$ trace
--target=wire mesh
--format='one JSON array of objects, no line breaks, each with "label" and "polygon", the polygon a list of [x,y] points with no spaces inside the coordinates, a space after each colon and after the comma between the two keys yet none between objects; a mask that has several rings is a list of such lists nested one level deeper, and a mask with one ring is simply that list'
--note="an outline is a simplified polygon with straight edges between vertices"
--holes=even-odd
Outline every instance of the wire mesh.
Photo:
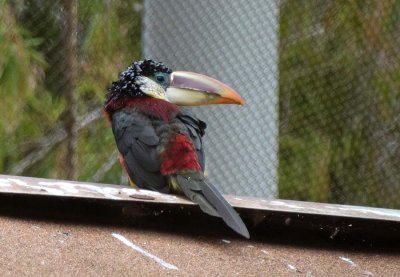
[{"label": "wire mesh", "polygon": [[280,197],[369,205],[399,207],[400,186],[399,181],[399,157],[398,106],[399,88],[398,76],[395,72],[399,70],[399,3],[395,1],[366,2],[358,1],[282,1],[280,8],[280,60],[279,64],[280,134]]},{"label": "wire mesh", "polygon": [[223,81],[236,89],[247,100],[244,108],[223,106],[194,108],[195,114],[208,123],[204,141],[206,152],[208,178],[222,191],[227,194],[258,196],[273,198],[277,196],[277,135],[278,131],[277,120],[278,113],[277,108],[277,7],[276,2],[271,2],[267,5],[262,1],[195,1],[179,0],[174,2],[156,1],[147,1],[145,7],[143,43],[144,56],[162,60],[177,70],[185,70],[203,73]]},{"label": "wire mesh", "polygon": [[[232,86],[247,99],[246,107],[216,107],[196,109],[197,115],[208,122],[206,145],[209,178],[226,193],[326,202],[400,208],[399,159],[400,63],[400,1],[288,1],[192,1],[99,1],[78,2],[77,60],[79,69],[76,92],[78,96],[79,132],[77,175],[79,179],[119,183],[121,174],[110,129],[101,118],[100,111],[106,88],[128,64],[144,56],[157,58],[175,69],[196,71],[210,75]],[[65,9],[62,1],[36,0],[0,1],[0,81],[1,109],[7,111],[0,120],[1,128],[0,172],[46,177],[62,177],[64,170],[65,141],[64,124],[66,107],[64,98],[65,78]]]}]

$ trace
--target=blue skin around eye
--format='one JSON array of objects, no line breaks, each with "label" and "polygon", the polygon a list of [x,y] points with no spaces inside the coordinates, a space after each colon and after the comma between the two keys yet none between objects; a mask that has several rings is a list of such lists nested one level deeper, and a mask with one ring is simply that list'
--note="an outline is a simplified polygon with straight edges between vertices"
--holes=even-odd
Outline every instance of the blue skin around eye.
[{"label": "blue skin around eye", "polygon": [[152,79],[158,83],[160,85],[165,88],[169,85],[169,81],[168,80],[169,78],[167,73],[158,73],[154,74],[154,75]]}]

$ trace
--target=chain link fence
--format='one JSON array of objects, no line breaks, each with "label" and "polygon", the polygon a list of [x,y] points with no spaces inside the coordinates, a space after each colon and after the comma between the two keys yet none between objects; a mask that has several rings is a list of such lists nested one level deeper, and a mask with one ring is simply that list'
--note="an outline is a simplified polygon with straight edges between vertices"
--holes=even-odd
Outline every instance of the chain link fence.
[{"label": "chain link fence", "polygon": [[400,148],[398,115],[400,110],[399,100],[399,60],[400,2],[394,1],[282,1],[280,7],[279,86],[280,118],[279,153],[279,188],[281,197],[356,204],[399,207],[400,185]]},{"label": "chain link fence", "polygon": [[[77,58],[79,74],[77,84],[79,118],[83,120],[102,105],[106,87],[132,61],[143,57],[161,60],[174,69],[195,71],[215,77],[235,88],[246,100],[245,107],[196,107],[196,114],[208,123],[205,144],[207,151],[207,173],[212,182],[225,193],[324,202],[400,208],[400,146],[398,117],[400,110],[400,1],[297,1],[293,0],[259,1],[199,1],[189,0],[163,1],[159,0],[133,1],[99,1],[78,2]],[[0,65],[3,69],[0,81],[0,93],[11,102],[26,101],[20,107],[33,121],[23,118],[17,111],[8,121],[16,127],[4,129],[2,142],[6,147],[0,151],[2,172],[11,173],[28,156],[47,149],[48,136],[55,133],[54,125],[62,129],[65,104],[62,99],[65,85],[64,51],[65,11],[62,1],[2,1],[1,34],[4,39],[0,43],[4,54],[9,42],[9,55],[0,54]],[[94,121],[86,120],[79,133],[77,175],[79,179],[119,183],[121,174],[112,137],[98,110]],[[35,176],[62,177],[64,145],[61,138],[40,159],[28,162],[18,173]],[[11,66],[6,58],[13,54],[11,45],[31,51],[15,57],[16,61],[28,59],[25,73],[35,85],[33,92],[24,87],[17,90],[19,94],[9,94],[10,86],[5,85],[6,76],[17,76],[18,71],[12,75],[4,75]],[[43,112],[43,104],[49,109]]]},{"label": "chain link fence", "polygon": [[278,120],[277,73],[277,45],[278,7],[276,2],[270,2],[267,6],[263,0],[247,1],[212,1],[178,0],[172,2],[158,0],[145,2],[143,44],[144,56],[162,60],[173,68],[203,73],[223,81],[236,89],[246,100],[245,107],[229,106],[203,107],[194,109],[197,115],[208,123],[204,141],[206,152],[208,178],[222,191],[227,194],[246,195],[273,198],[277,196],[277,168],[278,164],[277,153]]}]

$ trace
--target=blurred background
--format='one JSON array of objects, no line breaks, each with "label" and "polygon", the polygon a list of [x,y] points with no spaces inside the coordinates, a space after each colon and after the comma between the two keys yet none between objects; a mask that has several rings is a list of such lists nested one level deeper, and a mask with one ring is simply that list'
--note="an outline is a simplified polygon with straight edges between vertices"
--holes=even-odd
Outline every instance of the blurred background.
[{"label": "blurred background", "polygon": [[119,163],[112,132],[102,115],[102,106],[107,87],[132,61],[147,57],[163,61],[174,69],[195,71],[213,76],[235,88],[247,101],[246,107],[213,107],[196,109],[196,113],[208,123],[206,143],[208,170],[211,179],[224,193],[322,202],[400,208],[400,55],[400,1],[391,0],[373,1],[278,0],[264,1],[211,1],[177,0],[111,1],[0,0],[0,173],[120,184],[126,182]]}]

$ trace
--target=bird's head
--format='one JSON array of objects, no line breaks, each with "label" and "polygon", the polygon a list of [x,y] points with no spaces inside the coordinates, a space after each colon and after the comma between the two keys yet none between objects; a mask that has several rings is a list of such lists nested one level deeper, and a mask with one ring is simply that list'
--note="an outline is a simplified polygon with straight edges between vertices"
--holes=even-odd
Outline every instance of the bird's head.
[{"label": "bird's head", "polygon": [[223,83],[207,76],[191,72],[181,71],[172,71],[162,63],[147,59],[142,61],[135,62],[120,74],[118,81],[113,82],[107,93],[106,103],[113,99],[123,97],[150,97],[167,101],[180,106],[193,106],[215,104],[237,104],[244,105],[244,100],[234,90]]}]

